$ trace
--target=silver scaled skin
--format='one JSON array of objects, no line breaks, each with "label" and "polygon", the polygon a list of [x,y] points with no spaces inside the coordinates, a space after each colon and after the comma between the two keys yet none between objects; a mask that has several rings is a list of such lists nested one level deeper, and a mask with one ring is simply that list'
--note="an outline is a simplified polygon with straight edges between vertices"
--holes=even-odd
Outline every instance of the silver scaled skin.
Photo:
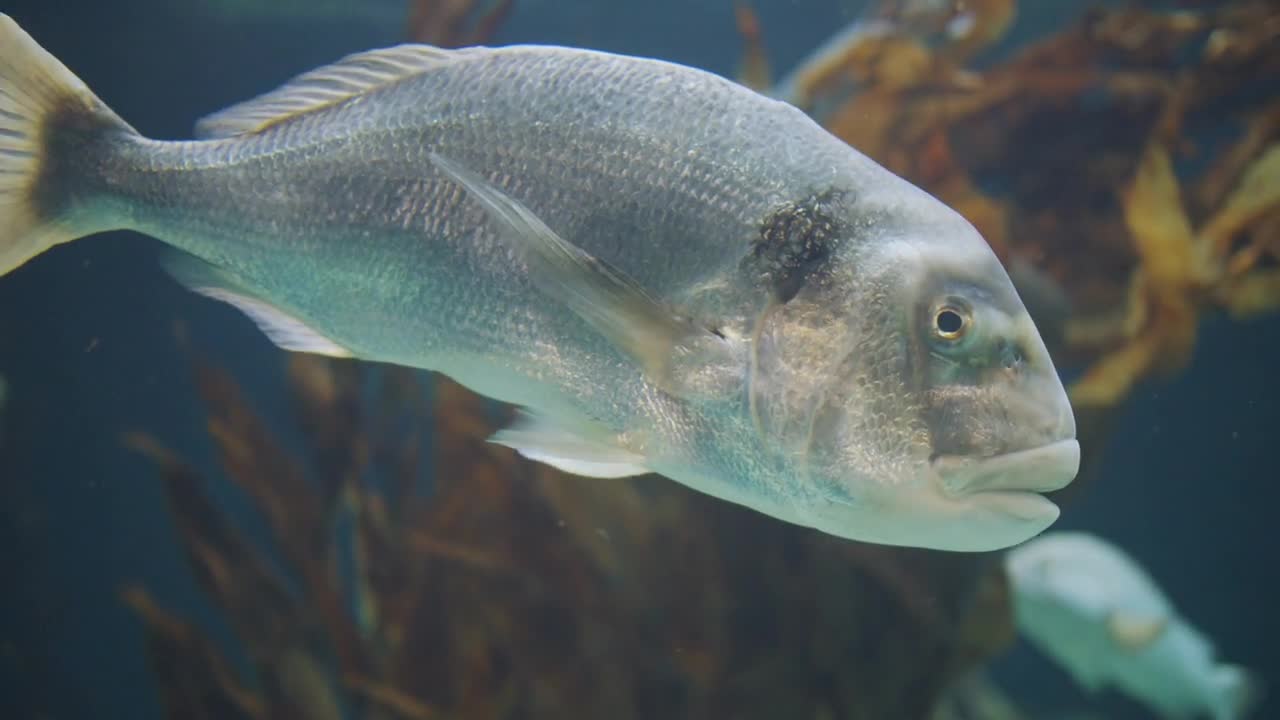
[{"label": "silver scaled skin", "polygon": [[363,53],[303,75],[281,89],[201,121],[196,142],[158,142],[140,136],[7,17],[1,18],[0,44],[0,274],[55,244],[113,228],[144,232],[182,251],[168,265],[192,289],[240,307],[283,347],[440,371],[479,393],[527,409],[525,418],[493,439],[572,473],[615,477],[654,471],[705,493],[841,537],[877,543],[972,551],[1009,547],[1047,528],[1059,512],[1040,492],[1058,489],[1074,478],[1079,460],[1072,412],[1049,355],[1007,276],[983,238],[958,214],[828,134],[800,111],[706,72],[653,60],[556,47],[445,50],[415,45]]}]

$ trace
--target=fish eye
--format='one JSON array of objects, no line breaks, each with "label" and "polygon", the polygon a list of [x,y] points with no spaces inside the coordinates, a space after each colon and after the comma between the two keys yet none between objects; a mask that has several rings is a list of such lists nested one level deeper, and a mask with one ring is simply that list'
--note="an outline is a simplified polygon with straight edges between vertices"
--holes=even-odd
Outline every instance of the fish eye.
[{"label": "fish eye", "polygon": [[972,324],[972,316],[968,309],[953,303],[947,303],[935,309],[933,316],[933,334],[939,339],[951,342],[958,341],[966,335]]}]

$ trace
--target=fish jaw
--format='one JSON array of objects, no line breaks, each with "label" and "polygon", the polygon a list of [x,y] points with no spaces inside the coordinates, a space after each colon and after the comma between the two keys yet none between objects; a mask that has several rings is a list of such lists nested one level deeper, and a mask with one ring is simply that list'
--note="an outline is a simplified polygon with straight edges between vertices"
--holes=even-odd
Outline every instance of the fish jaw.
[{"label": "fish jaw", "polygon": [[1055,504],[1038,493],[1020,490],[993,490],[951,498],[934,486],[904,497],[905,501],[913,503],[910,513],[918,518],[919,547],[962,552],[983,552],[1003,549],[1025,541],[1041,533],[1056,521],[1061,512]]},{"label": "fish jaw", "polygon": [[983,552],[1003,549],[1027,541],[1049,527],[1060,516],[1058,507],[1040,493],[1063,487],[1074,478],[1079,462],[1079,444],[1073,439],[1065,439],[1037,448],[986,458],[938,458],[924,467],[916,480],[883,487],[883,491],[864,498],[832,497],[816,507],[808,508],[808,524],[829,533],[861,541],[961,552]]},{"label": "fish jaw", "polygon": [[1040,493],[1058,490],[1070,483],[1078,472],[1080,456],[1079,443],[1074,439],[1062,439],[1039,447],[983,458],[940,456],[931,461],[932,486],[925,489],[920,500],[925,506],[934,508],[946,517],[957,509],[966,514],[961,527],[948,532],[945,526],[938,530],[958,550],[996,550],[1028,540],[1048,528],[1059,516],[1059,508]]},{"label": "fish jaw", "polygon": [[1049,492],[1061,489],[1073,480],[1079,468],[1080,448],[1076,439],[1064,439],[1033,448],[1010,452],[990,457],[942,456],[933,459],[932,464],[940,489],[945,495],[958,498],[967,495],[997,492]]},{"label": "fish jaw", "polygon": [[909,491],[889,492],[889,502],[861,502],[835,498],[803,508],[804,519],[799,522],[833,535],[861,542],[959,552],[986,552],[1004,549],[1028,540],[1049,527],[1060,515],[1057,506],[1040,494],[1022,491],[989,491],[956,498],[948,497],[934,487],[926,486]]}]

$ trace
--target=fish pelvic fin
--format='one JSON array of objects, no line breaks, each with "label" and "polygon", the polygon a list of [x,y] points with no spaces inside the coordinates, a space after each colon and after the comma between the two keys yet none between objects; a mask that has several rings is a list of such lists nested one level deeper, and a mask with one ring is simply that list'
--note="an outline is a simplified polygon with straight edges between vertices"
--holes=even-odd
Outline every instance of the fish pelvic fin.
[{"label": "fish pelvic fin", "polygon": [[469,48],[458,50],[447,50],[427,45],[406,44],[398,46],[352,54],[334,63],[299,75],[277,89],[205,117],[197,123],[195,133],[201,139],[222,138],[260,132],[290,119],[332,106],[430,70],[485,52],[485,48]]},{"label": "fish pelvic fin", "polygon": [[619,478],[651,473],[644,465],[644,458],[605,437],[597,437],[600,433],[577,430],[547,417],[528,411],[523,411],[513,425],[494,434],[489,441],[510,447],[526,458],[546,464],[573,475],[602,478]]},{"label": "fish pelvic fin", "polygon": [[695,390],[674,372],[676,364],[686,366],[735,360],[734,350],[724,336],[677,313],[649,294],[627,274],[563,239],[528,208],[477,174],[454,160],[432,152],[431,158],[439,171],[462,187],[483,207],[500,232],[523,255],[529,267],[530,281],[548,296],[562,302],[644,371],[648,380],[671,395],[686,395]]},{"label": "fish pelvic fin", "polygon": [[8,273],[53,246],[106,228],[89,227],[72,212],[73,198],[64,169],[70,156],[109,133],[137,133],[102,103],[79,78],[43,48],[8,16],[0,13],[0,276]]},{"label": "fish pelvic fin", "polygon": [[176,280],[198,294],[229,304],[247,315],[273,343],[285,350],[342,358],[354,357],[350,351],[310,327],[303,321],[267,300],[225,271],[196,257],[175,251],[164,258],[164,267]]},{"label": "fish pelvic fin", "polygon": [[1250,715],[1262,701],[1266,693],[1265,684],[1258,674],[1241,666],[1232,664],[1219,664],[1212,671],[1211,682],[1219,699],[1212,711],[1213,720],[1240,720]]}]

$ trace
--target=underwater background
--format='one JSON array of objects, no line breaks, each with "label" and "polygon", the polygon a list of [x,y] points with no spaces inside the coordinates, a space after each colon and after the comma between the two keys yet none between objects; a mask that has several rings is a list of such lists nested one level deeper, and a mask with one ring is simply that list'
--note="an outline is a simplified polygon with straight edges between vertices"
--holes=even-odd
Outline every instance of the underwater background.
[{"label": "underwater background", "polygon": [[[439,486],[441,473],[468,467],[504,469],[532,483],[534,471],[482,449],[486,423],[497,423],[502,409],[478,408],[458,390],[430,392],[430,377],[345,363],[298,365],[231,309],[187,292],[160,271],[155,240],[122,231],[55,249],[0,281],[0,547],[5,555],[0,634],[0,718],[127,718],[196,717],[165,702],[184,681],[161,670],[182,652],[160,649],[156,607],[206,634],[226,658],[248,687],[295,698],[290,711],[273,714],[250,701],[206,717],[529,717],[922,717],[919,709],[878,716],[841,695],[842,676],[926,694],[943,689],[893,678],[935,666],[939,685],[947,663],[904,652],[920,644],[891,632],[902,619],[876,613],[912,602],[891,594],[828,618],[821,634],[807,624],[815,606],[782,591],[787,585],[839,597],[859,593],[835,556],[816,561],[732,558],[736,533],[761,531],[791,554],[842,543],[716,503],[660,479],[628,491],[631,505],[598,512],[560,496],[531,498],[492,479],[476,483],[473,532],[486,530],[485,505],[505,497],[502,513],[534,519],[509,549],[586,529],[568,540],[614,574],[610,587],[638,598],[631,614],[602,612],[600,638],[614,637],[607,625],[646,615],[645,595],[693,603],[708,576],[671,567],[686,557],[694,568],[725,568],[715,585],[723,592],[679,622],[704,658],[655,669],[649,647],[599,648],[599,660],[621,675],[662,678],[616,694],[617,708],[558,714],[519,693],[498,704],[491,693],[468,702],[459,686],[415,699],[375,691],[338,693],[338,709],[305,709],[296,685],[340,683],[328,660],[263,684],[262,657],[243,644],[248,610],[210,594],[220,581],[192,568],[191,520],[158,469],[170,450],[199,472],[211,503],[258,549],[279,537],[262,500],[226,479],[227,437],[210,436],[211,416],[235,419],[232,385],[281,446],[324,476],[323,432],[299,425],[299,389],[326,383],[342,391],[347,415],[399,392],[396,409],[332,421],[375,439],[422,430],[420,480]],[[1089,530],[1137,557],[1191,621],[1215,641],[1220,657],[1253,669],[1280,694],[1280,561],[1277,557],[1280,316],[1270,311],[1239,318],[1215,308],[1204,313],[1185,367],[1145,373],[1083,443],[1090,462],[1054,528]],[[245,0],[2,2],[0,6],[144,135],[185,139],[196,119],[351,52],[403,42],[407,7],[395,2],[278,2],[270,13]],[[517,0],[487,42],[564,44],[658,57],[737,77],[744,52],[734,5],[726,0]],[[975,643],[994,683],[1022,709],[1012,717],[1147,718],[1147,710],[1115,693],[1087,697],[1056,666],[1020,640],[1004,649],[1007,622],[985,621],[999,639]],[[772,67],[785,71],[862,12],[862,3],[840,0],[757,0],[754,6]],[[432,632],[397,640],[416,649],[402,674],[441,673],[466,662],[484,664],[493,688],[537,666],[491,666],[455,650],[467,644],[434,624]],[[976,62],[995,63],[1025,43],[1077,22],[1083,6],[1067,2],[1022,2],[1014,26]],[[702,614],[732,613],[738,594],[768,593],[779,592],[767,615],[734,618],[731,642],[698,638]],[[930,552],[858,556],[869,577],[898,578],[894,562],[930,578]],[[1224,118],[1280,97],[1278,74],[1252,84],[1221,111]],[[664,524],[637,532],[626,518],[657,506],[675,522],[709,524],[672,540]],[[483,642],[510,632],[511,642],[543,643],[581,618],[548,610],[539,638],[493,628]],[[762,638],[749,655],[767,659],[776,646],[780,666],[728,674],[749,630]],[[1240,130],[1225,121],[1186,130],[1202,149],[1230,143]],[[1007,137],[1029,159],[1065,139],[1048,131]],[[614,480],[566,481],[558,493],[589,493],[602,506]],[[437,584],[477,570],[438,562],[453,550],[428,548]],[[504,593],[533,593],[516,582],[480,582],[473,591],[500,604]],[[445,412],[475,414],[450,433],[455,445],[431,440]],[[1058,367],[1078,379],[1094,358],[1066,352]],[[812,658],[813,677],[799,677],[790,658],[824,653],[840,660]],[[930,633],[952,634],[964,612],[947,610]],[[728,700],[716,696],[728,676],[754,688]],[[665,595],[627,575],[650,557],[645,582],[673,584]],[[928,605],[932,586],[886,583]],[[1252,717],[1280,718],[1280,700],[1272,693]],[[818,636],[845,637],[860,637],[847,648],[817,647]],[[503,567],[491,548],[461,565]],[[559,575],[538,603],[577,586]],[[578,556],[567,550],[539,561],[572,564]],[[289,566],[287,553],[266,552],[268,566]],[[360,618],[359,592],[339,598]],[[293,575],[283,585],[305,596],[307,584]],[[886,629],[872,642],[857,634],[870,625]],[[467,478],[458,478],[457,501],[468,500]],[[1213,3],[1139,3],[1156,9]],[[245,443],[264,435],[240,423]],[[960,573],[945,559],[935,576]],[[436,608],[454,608],[458,600],[435,598]],[[815,714],[814,696],[834,696]],[[308,634],[302,646],[328,645]],[[1197,172],[1193,156],[1178,171]],[[420,408],[402,395],[411,386]]]}]

